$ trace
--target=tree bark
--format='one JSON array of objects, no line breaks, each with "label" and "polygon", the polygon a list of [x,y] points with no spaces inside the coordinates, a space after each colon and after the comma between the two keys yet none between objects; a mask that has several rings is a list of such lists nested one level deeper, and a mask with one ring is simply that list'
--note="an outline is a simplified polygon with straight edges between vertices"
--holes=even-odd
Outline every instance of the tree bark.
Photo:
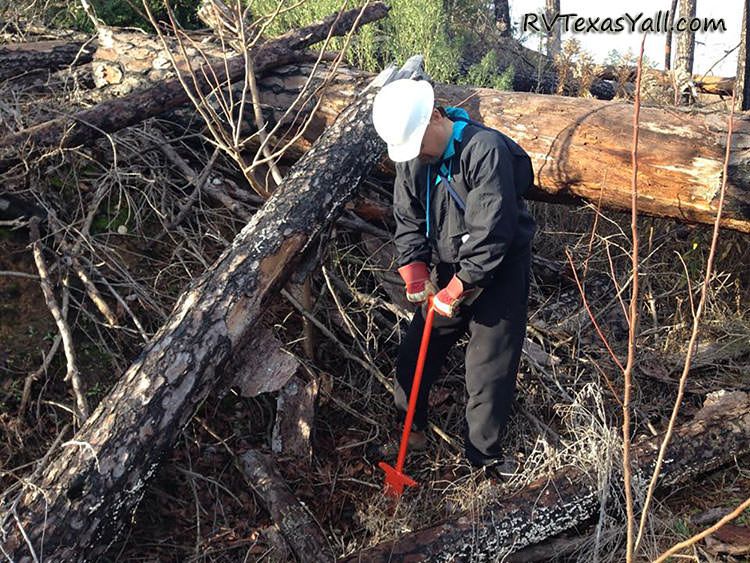
[{"label": "tree bark", "polygon": [[741,33],[741,41],[738,54],[738,59],[736,79],[736,86],[741,89],[737,94],[736,99],[741,111],[747,111],[750,107],[750,73],[746,72],[750,58],[750,41],[748,41],[748,34],[750,31],[750,26],[748,26],[748,19],[750,16],[750,0],[743,1],[743,13]]},{"label": "tree bark", "polygon": [[309,512],[293,495],[276,469],[272,458],[257,451],[251,450],[241,456],[242,469],[250,485],[263,502],[287,543],[299,561],[318,563],[330,562],[335,559],[323,533]]},{"label": "tree bark", "polygon": [[494,0],[494,10],[495,24],[500,33],[500,37],[511,37],[512,33],[509,4],[508,0]]},{"label": "tree bark", "polygon": [[[607,209],[630,209],[631,161],[630,128],[632,104],[523,93],[512,93],[437,84],[436,99],[441,105],[454,105],[462,102],[472,118],[506,133],[524,147],[532,158],[537,176],[535,189],[526,196],[533,200],[561,203],[573,203],[587,200],[596,203],[600,200]],[[703,113],[642,107],[640,120],[638,211],[642,213],[684,221],[713,224],[721,185],[726,139],[727,116],[723,113]],[[750,148],[750,116],[735,116],[722,226],[750,233]],[[343,68],[325,90],[319,113],[307,133],[306,143],[310,143],[357,90],[366,74]],[[308,69],[285,67],[275,71],[259,82],[263,101],[271,107],[267,120],[274,121],[294,97]],[[394,173],[387,160],[384,165]]]},{"label": "tree bark", "polygon": [[[502,554],[516,551],[579,525],[598,513],[602,491],[596,490],[596,485],[586,473],[576,468],[567,468],[548,478],[542,478],[507,500],[492,503],[479,515],[467,513],[452,517],[436,526],[405,535],[392,542],[387,542],[348,557],[345,562],[366,561],[492,561]],[[676,429],[667,452],[667,459],[673,460],[662,469],[660,486],[665,487],[687,482],[702,474],[734,461],[735,457],[750,453],[750,403],[746,394],[742,400],[736,402],[731,395],[705,416],[701,415]],[[638,442],[633,449],[634,466],[648,478],[651,473],[662,435]],[[611,481],[616,489],[620,488],[620,480],[616,478]],[[621,494],[618,489],[611,494]]]},{"label": "tree bark", "polygon": [[671,69],[672,50],[672,44],[673,34],[672,27],[673,27],[678,0],[672,0],[671,6],[669,11],[668,26],[665,41],[665,70],[668,71]]},{"label": "tree bark", "polygon": [[[559,55],[561,51],[561,24],[558,22],[552,26],[547,38],[547,56],[553,59]],[[555,16],[560,13],[560,0],[546,0],[546,11],[547,21],[550,22],[554,21]]]},{"label": "tree bark", "polygon": [[197,69],[205,63],[214,64],[237,55],[235,51],[227,51],[217,40],[205,41],[205,33],[200,35],[192,34],[189,39],[182,39],[183,51],[175,37],[165,36],[164,41],[156,35],[151,35],[125,29],[101,26],[98,30],[97,48],[94,56],[93,69],[94,81],[97,88],[106,88],[105,92],[112,96],[123,96],[144,87],[149,87],[162,80],[175,78],[174,68],[170,57],[171,53],[180,72],[186,74],[190,68]]},{"label": "tree bark", "polygon": [[39,41],[41,42],[9,44],[0,46],[0,80],[12,79],[31,70],[42,69],[57,70],[70,65],[79,65],[90,62],[93,58],[94,48],[80,41]]},{"label": "tree bark", "polygon": [[277,396],[277,403],[276,418],[272,433],[272,450],[275,454],[287,457],[293,457],[309,465],[312,458],[312,431],[314,426],[315,406],[319,390],[318,382],[314,379],[308,382],[296,376],[291,378]]},{"label": "tree bark", "polygon": [[[189,97],[177,78],[156,85],[151,88],[103,103],[73,115],[46,122],[0,139],[0,173],[5,172],[23,158],[28,158],[46,148],[67,148],[89,143],[105,134],[124,128],[189,102]],[[252,54],[256,72],[260,73],[269,68],[294,60],[298,55],[297,51],[324,39],[332,26],[334,35],[342,35],[350,31],[361,10],[354,9],[346,12],[338,18],[334,14],[321,23],[289,32],[276,39],[264,43]],[[241,56],[214,64],[205,74],[216,76],[219,82],[244,80],[245,62]],[[360,26],[384,17],[388,9],[381,1],[366,7],[358,24]],[[208,92],[216,81],[209,82],[202,78],[203,73],[198,72],[198,87],[201,92]]]},{"label": "tree bark", "polygon": [[25,489],[20,496],[4,504],[0,518],[3,553],[18,563],[31,561],[43,551],[48,560],[88,560],[102,555],[140,502],[149,478],[204,399],[216,388],[228,383],[233,372],[227,369],[235,351],[255,333],[268,298],[285,283],[300,260],[339,213],[385,150],[369,118],[377,86],[362,92],[306,154],[290,170],[283,183],[206,273],[181,295],[168,320],[75,435],[51,460],[41,481]]},{"label": "tree bark", "polygon": [[[683,88],[692,75],[694,59],[695,39],[695,34],[689,28],[684,31],[678,33],[676,57],[674,67],[678,80],[678,85],[683,92],[681,99],[681,103],[689,103],[689,93],[685,93]],[[689,26],[691,19],[695,17],[696,13],[696,0],[680,0],[680,17],[685,19],[685,26]]]}]

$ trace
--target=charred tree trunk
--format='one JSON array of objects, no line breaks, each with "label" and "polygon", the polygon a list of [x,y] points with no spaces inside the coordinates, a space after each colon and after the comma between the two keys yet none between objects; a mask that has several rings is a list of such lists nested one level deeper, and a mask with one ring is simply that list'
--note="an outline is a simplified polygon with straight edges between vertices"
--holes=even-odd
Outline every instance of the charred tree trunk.
[{"label": "charred tree trunk", "polygon": [[63,41],[39,41],[41,42],[10,44],[0,46],[0,80],[10,79],[33,70],[42,69],[57,70],[72,65],[81,65],[89,62],[93,59],[94,48],[82,42],[75,41],[71,42]]},{"label": "charred tree trunk", "polygon": [[101,556],[143,497],[145,485],[199,405],[216,388],[227,383],[232,373],[227,367],[235,351],[254,334],[266,301],[289,277],[300,260],[339,213],[385,150],[375,132],[370,117],[372,101],[378,88],[373,87],[359,95],[306,155],[289,170],[284,182],[206,273],[182,294],[167,321],[66,447],[52,457],[44,477],[3,508],[0,518],[3,553],[18,563],[30,561],[43,551],[48,560],[83,560]]},{"label": "charred tree trunk", "polygon": [[[555,68],[553,58],[534,50],[528,48],[512,37],[501,37],[495,49],[498,62],[497,73],[500,74],[511,68],[513,69],[513,90],[520,92],[555,93],[558,87],[559,75]],[[598,99],[612,99],[615,95],[615,87],[607,81],[598,79],[593,81],[589,89],[590,93]],[[564,92],[577,92],[581,86],[574,80],[570,80],[563,86]]]},{"label": "charred tree trunk", "polygon": [[680,16],[683,20],[684,24],[687,28],[683,31],[679,32],[677,38],[677,47],[675,63],[674,67],[677,74],[677,80],[678,86],[682,94],[680,102],[686,104],[690,102],[690,93],[685,87],[692,74],[694,60],[695,38],[695,33],[689,30],[690,21],[696,16],[696,0],[680,0]]},{"label": "charred tree trunk", "polygon": [[[436,526],[405,535],[393,542],[384,543],[347,558],[346,562],[367,561],[493,561],[499,555],[516,551],[581,524],[599,511],[601,493],[582,470],[571,468],[562,471],[550,478],[543,478],[527,487],[510,499],[489,505],[481,515],[463,514],[451,518]],[[676,429],[667,452],[667,459],[673,460],[662,469],[660,485],[664,487],[686,482],[750,452],[750,403],[746,394],[739,392],[744,397],[737,400],[729,393],[727,400],[709,408],[707,413]],[[639,442],[633,449],[634,464],[647,480],[650,476],[662,435]],[[620,480],[614,480],[619,488]]]},{"label": "charred tree trunk", "polygon": [[[37,152],[49,147],[64,148],[88,143],[101,136],[129,126],[189,102],[189,98],[178,79],[172,79],[145,90],[103,103],[70,116],[46,122],[0,139],[0,173],[5,172],[19,161],[19,151],[26,158]],[[264,43],[252,54],[255,70],[259,73],[269,68],[293,61],[300,55],[297,51],[324,39],[333,26],[333,35],[342,35],[350,31],[361,10],[353,9],[338,17],[334,14],[321,23],[291,31],[276,39]],[[233,82],[244,78],[245,68],[244,58],[240,56],[215,64],[206,74],[215,76],[218,83]],[[388,8],[380,1],[367,7],[358,22],[359,26],[384,17]],[[215,83],[202,79],[203,73],[198,72],[198,86],[203,93],[213,88]]]},{"label": "charred tree trunk", "polygon": [[[436,97],[442,105],[452,105],[468,100],[464,105],[472,118],[506,133],[522,145],[532,157],[537,175],[535,188],[527,197],[538,201],[575,203],[583,199],[602,203],[606,208],[626,210],[630,208],[631,163],[630,130],[633,110],[631,104],[522,93],[512,93],[437,84]],[[667,112],[657,108],[642,107],[640,118],[638,211],[642,213],[689,222],[714,223],[722,178],[727,120],[723,113]],[[735,119],[722,226],[750,233],[750,118],[739,115]],[[356,91],[364,74],[346,69],[336,75],[326,90],[317,119],[308,130],[307,144],[332,120]],[[285,66],[259,82],[264,102],[283,111],[296,95],[298,85],[308,71]]]}]

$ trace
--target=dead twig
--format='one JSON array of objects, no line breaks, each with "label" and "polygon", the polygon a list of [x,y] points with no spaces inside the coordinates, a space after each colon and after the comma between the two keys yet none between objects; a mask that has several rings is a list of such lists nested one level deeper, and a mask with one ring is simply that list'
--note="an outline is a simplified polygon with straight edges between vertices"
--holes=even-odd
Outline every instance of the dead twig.
[{"label": "dead twig", "polygon": [[663,463],[667,448],[672,436],[683,398],[692,360],[696,347],[699,331],[700,321],[705,308],[717,248],[721,220],[725,196],[728,173],[728,167],[733,130],[735,97],[736,95],[733,90],[732,100],[728,123],[727,139],[721,186],[709,253],[707,260],[704,280],[701,290],[701,296],[693,318],[692,328],[681,376],[679,382],[677,394],[664,438],[661,444],[642,510],[637,538],[635,544],[636,551],[640,543],[648,515],[648,511]]},{"label": "dead twig", "polygon": [[693,545],[702,539],[710,535],[729,522],[741,515],[744,510],[750,508],[750,496],[730,513],[725,516],[714,525],[684,541],[678,543],[660,555],[653,563],[661,563],[665,561],[671,556],[677,554],[677,552]]},{"label": "dead twig", "polygon": [[631,214],[632,258],[632,275],[631,296],[628,319],[628,347],[627,360],[623,375],[624,379],[623,400],[622,408],[623,414],[622,434],[623,438],[623,475],[626,503],[627,525],[626,562],[632,563],[634,554],[634,518],[631,463],[630,454],[630,402],[632,386],[632,375],[635,362],[637,328],[638,324],[639,274],[639,249],[637,199],[638,195],[637,186],[638,161],[637,156],[639,132],[639,125],[642,67],[646,34],[644,33],[641,44],[637,68],[633,121]]},{"label": "dead twig", "polygon": [[42,255],[42,246],[39,229],[39,218],[35,217],[30,220],[30,228],[34,259],[41,278],[40,282],[47,305],[55,321],[61,336],[67,362],[67,373],[64,380],[71,382],[77,405],[77,416],[81,423],[89,417],[89,409],[76,363],[76,355],[71,332],[66,320],[63,316],[52,289],[46,264]]}]

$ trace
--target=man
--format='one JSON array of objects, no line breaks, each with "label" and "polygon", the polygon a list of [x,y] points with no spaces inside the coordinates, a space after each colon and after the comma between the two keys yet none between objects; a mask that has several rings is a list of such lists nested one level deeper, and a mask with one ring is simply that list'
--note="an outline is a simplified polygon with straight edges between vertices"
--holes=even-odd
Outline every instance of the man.
[{"label": "man", "polygon": [[410,302],[422,304],[416,311],[399,351],[396,368],[395,404],[403,419],[408,405],[429,296],[434,295],[435,317],[410,439],[410,447],[417,450],[426,446],[429,389],[439,374],[450,348],[468,331],[470,338],[465,355],[466,409],[465,455],[472,466],[485,468],[502,463],[501,437],[508,419],[515,390],[516,376],[526,329],[532,240],[536,227],[522,197],[533,181],[533,170],[527,153],[506,135],[471,121],[464,109],[434,107],[434,92],[428,81],[397,80],[382,88],[373,103],[373,122],[380,137],[387,142],[389,157],[395,162],[394,209],[399,272],[406,285],[406,296]]}]

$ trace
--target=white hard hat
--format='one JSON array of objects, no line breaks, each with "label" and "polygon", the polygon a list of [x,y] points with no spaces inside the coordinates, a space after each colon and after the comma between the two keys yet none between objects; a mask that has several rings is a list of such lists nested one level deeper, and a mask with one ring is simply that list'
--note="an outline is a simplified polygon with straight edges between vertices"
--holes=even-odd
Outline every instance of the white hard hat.
[{"label": "white hard hat", "polygon": [[387,84],[379,91],[374,100],[372,114],[374,126],[379,136],[387,143],[389,157],[395,162],[404,162],[417,157],[421,150],[421,142],[433,111],[434,95],[432,86],[425,80],[400,79]]}]

